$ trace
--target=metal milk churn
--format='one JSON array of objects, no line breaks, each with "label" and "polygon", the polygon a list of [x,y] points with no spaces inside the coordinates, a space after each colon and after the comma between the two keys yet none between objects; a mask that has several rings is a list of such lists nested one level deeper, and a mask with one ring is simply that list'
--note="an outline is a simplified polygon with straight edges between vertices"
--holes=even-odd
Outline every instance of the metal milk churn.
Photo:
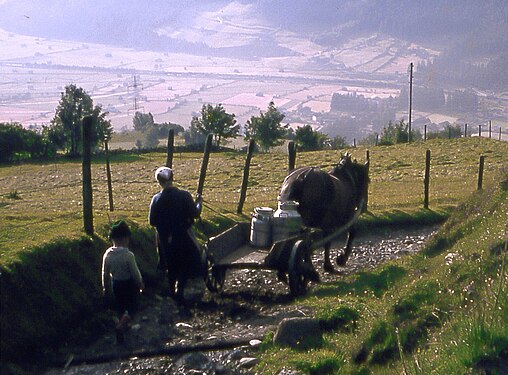
[{"label": "metal milk churn", "polygon": [[273,209],[268,207],[256,207],[252,216],[251,221],[250,244],[257,247],[267,247],[271,246],[272,242],[272,230],[271,223],[273,215]]},{"label": "metal milk churn", "polygon": [[278,201],[278,208],[273,215],[272,223],[272,231],[273,243],[300,234],[302,226],[302,220],[300,215],[297,211],[297,204],[293,201],[288,201],[282,202]]}]

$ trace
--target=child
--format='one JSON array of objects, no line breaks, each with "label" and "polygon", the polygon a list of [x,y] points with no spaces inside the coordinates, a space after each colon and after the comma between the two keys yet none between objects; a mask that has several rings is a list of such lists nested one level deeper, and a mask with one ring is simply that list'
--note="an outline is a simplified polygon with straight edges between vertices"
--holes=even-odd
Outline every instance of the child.
[{"label": "child", "polygon": [[103,257],[102,270],[102,279],[103,293],[105,297],[113,295],[115,302],[116,308],[121,317],[121,324],[117,329],[117,337],[119,342],[123,342],[123,333],[130,318],[129,312],[132,314],[137,308],[137,300],[140,292],[144,287],[141,275],[136,262],[134,254],[128,249],[131,233],[127,223],[122,220],[113,223],[110,230],[109,237],[112,242],[113,246],[107,249]]}]

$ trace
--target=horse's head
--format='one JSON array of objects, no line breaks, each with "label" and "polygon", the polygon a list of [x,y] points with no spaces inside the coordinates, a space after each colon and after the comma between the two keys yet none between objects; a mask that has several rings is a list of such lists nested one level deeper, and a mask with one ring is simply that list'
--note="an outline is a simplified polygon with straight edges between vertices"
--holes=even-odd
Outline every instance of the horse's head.
[{"label": "horse's head", "polygon": [[332,171],[328,172],[338,178],[348,172],[353,164],[352,156],[348,151],[344,154],[341,153],[341,158],[337,164],[333,167]]}]

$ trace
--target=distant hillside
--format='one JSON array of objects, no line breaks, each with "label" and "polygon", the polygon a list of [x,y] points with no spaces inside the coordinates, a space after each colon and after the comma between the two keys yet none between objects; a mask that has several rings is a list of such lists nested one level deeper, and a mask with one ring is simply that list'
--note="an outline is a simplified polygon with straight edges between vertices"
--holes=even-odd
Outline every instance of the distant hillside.
[{"label": "distant hillside", "polygon": [[[111,44],[137,48],[176,51],[185,51],[198,54],[218,54],[221,48],[211,48],[205,44],[206,39],[189,41],[187,37],[191,30],[203,28],[217,31],[209,22],[245,23],[267,27],[257,29],[257,36],[264,42],[252,42],[255,48],[250,52],[257,55],[270,44],[269,31],[280,28],[298,33],[311,33],[314,42],[331,45],[336,45],[351,37],[366,33],[383,33],[404,40],[437,45],[451,49],[462,49],[462,54],[489,54],[508,49],[508,3],[504,0],[469,0],[455,1],[429,0],[416,2],[403,0],[378,0],[350,1],[322,0],[311,6],[308,0],[293,0],[290,7],[287,0],[234,1],[218,0],[197,1],[157,0],[142,2],[131,0],[119,2],[49,0],[40,3],[27,0],[7,0],[0,3],[0,27],[13,32],[45,37]],[[169,27],[174,31],[173,36],[161,35],[160,30]],[[235,53],[234,48],[224,47],[223,53]],[[239,45],[243,54],[249,53],[249,49]],[[273,54],[281,53],[272,46]]]},{"label": "distant hillside", "polygon": [[[294,46],[309,46],[310,57],[328,50],[330,58],[351,40],[376,35],[406,43],[404,50],[419,48],[435,50],[437,54],[422,57],[427,61],[417,67],[421,77],[418,85],[449,85],[461,88],[473,87],[481,89],[503,90],[508,83],[508,36],[508,0],[432,0],[418,1],[396,0],[321,0],[315,4],[305,0],[265,0],[249,1],[209,0],[205,1],[157,0],[146,2],[131,0],[120,2],[49,0],[42,2],[27,0],[0,0],[0,28],[11,32],[44,38],[70,40],[87,43],[96,43],[162,52],[182,52],[198,56],[222,57],[251,60],[267,57],[282,57],[297,56],[302,50]],[[370,48],[368,42],[357,51]],[[393,50],[386,50],[387,55],[398,54]]]}]

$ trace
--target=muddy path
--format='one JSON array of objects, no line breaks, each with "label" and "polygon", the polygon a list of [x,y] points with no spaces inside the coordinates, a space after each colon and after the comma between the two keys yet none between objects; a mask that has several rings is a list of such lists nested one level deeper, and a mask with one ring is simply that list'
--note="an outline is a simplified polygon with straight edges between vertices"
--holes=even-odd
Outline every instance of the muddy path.
[{"label": "muddy path", "polygon": [[[60,367],[47,370],[46,375],[63,374],[251,374],[250,368],[257,362],[256,348],[267,333],[274,331],[281,320],[288,317],[313,316],[311,308],[295,303],[289,294],[288,286],[278,281],[276,272],[268,270],[234,270],[227,273],[224,289],[218,294],[206,292],[201,302],[185,309],[174,303],[171,298],[157,295],[137,313],[132,322],[132,327],[126,335],[124,344],[117,345],[113,327],[94,343],[85,347],[68,348],[68,362],[67,368]],[[338,280],[344,275],[370,269],[386,261],[419,251],[427,239],[436,231],[438,227],[425,227],[400,230],[386,229],[360,234],[356,240],[346,268],[337,268],[338,274],[323,273],[323,251],[317,250],[313,257],[313,262],[320,275],[322,284]],[[336,254],[344,243],[341,238],[332,248],[332,254]],[[166,354],[157,356],[153,354],[161,350]],[[311,283],[310,289],[317,287]],[[88,359],[88,363],[83,363],[83,359]]]}]

